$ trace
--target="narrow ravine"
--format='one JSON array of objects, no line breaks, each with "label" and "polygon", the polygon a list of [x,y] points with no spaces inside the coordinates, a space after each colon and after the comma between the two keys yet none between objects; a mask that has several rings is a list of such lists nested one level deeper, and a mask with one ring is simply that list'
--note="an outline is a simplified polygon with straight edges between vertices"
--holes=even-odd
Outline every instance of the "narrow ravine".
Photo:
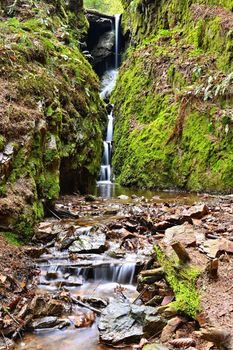
[{"label": "narrow ravine", "polygon": [[[94,228],[91,221],[86,220],[84,225],[65,223],[60,225],[59,221],[52,221],[47,224],[55,232],[57,227],[59,232],[55,242],[47,245],[45,253],[35,260],[37,268],[40,272],[37,288],[38,295],[49,293],[55,296],[63,291],[67,291],[76,298],[92,301],[101,306],[106,306],[108,302],[118,295],[118,288],[123,290],[126,297],[131,301],[137,297],[135,278],[138,264],[142,262],[135,253],[122,256],[112,257],[113,253],[120,247],[119,243],[112,241],[103,250],[100,245],[105,243],[105,233],[102,234],[104,242],[99,242],[92,242],[97,238],[92,236]],[[19,342],[16,349],[44,350],[48,348],[52,350],[77,350],[100,350],[109,348],[99,343],[99,333],[97,328],[98,318],[87,308],[77,307],[63,317],[65,321],[64,326],[55,329],[47,325],[41,329],[25,335],[23,341]],[[104,150],[97,188],[102,198],[112,198],[114,185],[112,181],[113,174],[111,164],[114,121],[113,114],[113,106],[109,106],[108,122],[105,141],[103,142]],[[120,59],[120,15],[115,15],[115,21],[114,25],[115,31],[115,67],[107,70],[103,75],[100,95],[104,100],[108,100],[116,82]],[[95,320],[90,327],[76,329],[75,320],[79,317]],[[86,242],[89,248],[82,253],[81,249],[70,243],[78,237]],[[68,232],[75,230],[75,235],[70,241]],[[98,225],[103,224],[100,219]],[[63,246],[60,241],[65,242]]]}]

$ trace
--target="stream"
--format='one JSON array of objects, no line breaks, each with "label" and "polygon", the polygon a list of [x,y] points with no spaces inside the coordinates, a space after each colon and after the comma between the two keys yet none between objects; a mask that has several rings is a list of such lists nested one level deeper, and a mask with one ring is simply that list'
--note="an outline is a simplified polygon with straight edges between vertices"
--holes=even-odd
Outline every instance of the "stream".
[{"label": "stream", "polygon": [[[144,251],[137,250],[137,253],[128,253],[122,257],[113,258],[109,252],[116,252],[120,247],[120,243],[111,240],[108,249],[103,252],[97,251],[92,247],[92,252],[79,252],[74,260],[72,253],[77,253],[72,245],[62,250],[58,242],[67,237],[66,226],[64,226],[64,232],[59,232],[59,239],[53,246],[47,248],[47,252],[35,260],[36,266],[40,271],[37,294],[49,293],[53,294],[62,291],[67,291],[76,298],[95,298],[110,302],[115,296],[118,288],[122,289],[126,298],[130,301],[134,300],[138,295],[136,288],[136,276],[138,267],[152,250],[152,245],[145,243]],[[91,327],[77,328],[71,323],[68,327],[61,329],[47,328],[25,334],[22,340],[16,346],[16,350],[67,350],[105,350],[111,348],[99,343],[98,318],[97,316]],[[187,195],[167,192],[161,193],[139,190],[125,189],[112,182],[113,177],[111,165],[114,118],[111,110],[108,116],[108,124],[104,146],[104,150],[99,179],[95,194],[105,201],[106,210],[113,211],[121,201],[116,197],[123,194],[130,197],[133,193],[148,198],[155,196],[162,201],[194,201],[197,197],[193,195]],[[119,63],[119,32],[120,16],[116,15],[115,20],[116,35],[115,42],[115,67],[104,73],[102,80],[101,98],[105,98],[109,96],[115,85]],[[74,225],[76,234],[83,236],[90,234],[93,224],[93,218],[90,214],[83,222],[78,221],[67,224],[67,231]],[[64,316],[69,319],[82,313],[87,313],[91,311],[80,306],[73,308],[71,314]],[[98,225],[106,224],[106,216],[101,216],[98,220]],[[115,213],[107,217],[108,221],[115,220]],[[53,225],[57,225],[58,221],[52,219]],[[91,242],[87,244],[95,244]]]}]

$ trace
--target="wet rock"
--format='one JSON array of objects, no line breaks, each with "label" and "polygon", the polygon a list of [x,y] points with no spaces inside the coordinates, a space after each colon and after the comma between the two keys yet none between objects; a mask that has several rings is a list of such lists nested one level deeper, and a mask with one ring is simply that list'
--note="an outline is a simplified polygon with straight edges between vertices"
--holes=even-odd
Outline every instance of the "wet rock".
[{"label": "wet rock", "polygon": [[85,303],[87,303],[94,307],[99,308],[104,308],[108,306],[108,301],[102,298],[90,297],[82,297],[80,300]]},{"label": "wet rock", "polygon": [[59,274],[57,273],[59,272],[53,271],[49,272],[49,270],[46,274],[45,278],[47,279],[45,280],[52,280],[57,279]]},{"label": "wet rock", "polygon": [[126,343],[134,342],[138,342],[143,335],[143,328],[141,322],[138,321],[135,316],[131,315],[131,308],[129,304],[113,301],[103,312],[101,316],[100,321],[98,326],[101,340],[106,343],[111,344],[115,344],[123,342]]},{"label": "wet rock", "polygon": [[69,310],[66,309],[68,309],[67,305],[62,301],[53,299],[50,296],[49,298],[44,295],[38,295],[33,298],[33,299],[30,304],[30,309],[34,317],[51,316],[60,316]]},{"label": "wet rock", "polygon": [[101,340],[105,343],[115,345],[120,343],[124,343],[139,342],[142,337],[144,333],[143,328],[145,328],[146,332],[150,333],[157,329],[161,329],[165,324],[161,316],[155,316],[155,309],[151,307],[142,305],[142,306],[127,303],[114,300],[108,306],[103,312],[100,318],[99,326],[100,336]]},{"label": "wet rock", "polygon": [[14,348],[15,343],[11,340],[10,339],[5,337],[4,339],[0,338],[0,350],[13,350]]},{"label": "wet rock", "polygon": [[100,37],[97,44],[92,51],[92,54],[96,63],[103,60],[104,59],[111,55],[112,55],[114,44],[114,33],[113,31],[110,31],[103,33]]},{"label": "wet rock", "polygon": [[96,229],[94,226],[93,228],[87,231],[86,234],[81,234],[77,240],[75,240],[69,248],[69,252],[76,253],[95,253],[99,254],[102,253],[107,250],[106,235],[100,229]]},{"label": "wet rock", "polygon": [[38,330],[36,329],[52,328],[57,325],[58,325],[59,322],[57,317],[52,316],[49,316],[45,317],[36,319],[30,323],[29,328],[31,329]]}]

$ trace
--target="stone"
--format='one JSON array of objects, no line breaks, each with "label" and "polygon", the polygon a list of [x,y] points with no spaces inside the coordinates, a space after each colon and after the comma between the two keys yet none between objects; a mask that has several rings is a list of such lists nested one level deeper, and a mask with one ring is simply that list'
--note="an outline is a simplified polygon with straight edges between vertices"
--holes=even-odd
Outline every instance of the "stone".
[{"label": "stone", "polygon": [[33,315],[38,318],[44,316],[60,316],[67,311],[67,309],[66,305],[63,301],[50,298],[50,299],[47,298],[43,295],[36,295],[32,300],[30,304],[30,310],[32,310]]},{"label": "stone", "polygon": [[187,223],[185,223],[182,225],[176,226],[166,229],[164,239],[163,237],[163,242],[167,245],[171,245],[173,241],[178,241],[184,245],[186,247],[195,246],[196,244],[196,235],[198,232],[194,230],[193,226]]},{"label": "stone", "polygon": [[96,313],[88,311],[90,312],[84,313],[80,312],[79,314],[75,315],[69,317],[69,320],[73,323],[76,328],[90,327],[93,323],[95,320],[95,314]]},{"label": "stone", "polygon": [[77,240],[75,240],[69,248],[69,252],[76,253],[95,253],[99,254],[102,253],[107,250],[107,248],[106,235],[100,229],[93,227],[86,230],[86,232],[80,235],[79,236]]},{"label": "stone", "polygon": [[142,337],[144,333],[144,329],[150,334],[159,329],[162,329],[167,322],[160,316],[156,316],[156,309],[150,306],[130,304],[126,302],[122,302],[117,300],[113,300],[103,311],[101,315],[98,328],[100,333],[100,337],[103,342],[107,344],[116,345],[121,343],[128,344],[134,342],[139,342]]},{"label": "stone", "polygon": [[4,155],[9,156],[11,156],[14,152],[14,147],[12,143],[8,143],[5,147],[4,152],[3,151]]},{"label": "stone", "polygon": [[48,251],[45,247],[41,247],[27,246],[29,247],[24,247],[24,253],[25,253],[31,257],[34,258],[39,258],[42,254],[47,253],[48,253]]},{"label": "stone", "polygon": [[214,240],[210,239],[204,242],[201,246],[201,250],[205,253],[211,258],[215,258],[220,256],[220,254],[225,252],[229,254],[233,254],[233,242],[224,238],[220,238],[222,239],[216,239]]},{"label": "stone", "polygon": [[162,316],[158,315],[146,315],[143,330],[143,332],[146,337],[146,338],[151,337],[155,335],[158,335],[161,331],[162,333],[163,328],[166,326],[167,322]]},{"label": "stone", "polygon": [[130,198],[126,195],[121,195],[117,197],[119,198],[117,199],[123,200],[127,200]]},{"label": "stone", "polygon": [[163,328],[160,338],[160,340],[164,343],[171,339],[172,339],[173,336],[175,331],[176,331],[179,326],[183,324],[184,320],[180,317],[177,316],[168,321],[167,325]]},{"label": "stone", "polygon": [[114,300],[109,305],[103,312],[100,318],[99,324],[98,326],[101,340],[105,343],[115,345],[122,342],[127,343],[136,342],[140,341],[140,340],[143,335],[143,328],[141,322],[136,319],[135,315],[131,315],[131,308],[130,304],[125,303]]},{"label": "stone", "polygon": [[58,324],[58,318],[54,316],[49,316],[40,318],[34,320],[30,323],[29,328],[36,330],[37,329],[52,328]]},{"label": "stone", "polygon": [[37,241],[49,242],[53,240],[56,236],[56,232],[53,232],[53,226],[51,222],[43,222],[35,229],[35,233],[33,239]]},{"label": "stone", "polygon": [[200,204],[202,205],[197,205],[193,206],[187,210],[186,210],[181,214],[184,216],[191,217],[193,219],[201,219],[209,213],[209,209],[206,204]]}]

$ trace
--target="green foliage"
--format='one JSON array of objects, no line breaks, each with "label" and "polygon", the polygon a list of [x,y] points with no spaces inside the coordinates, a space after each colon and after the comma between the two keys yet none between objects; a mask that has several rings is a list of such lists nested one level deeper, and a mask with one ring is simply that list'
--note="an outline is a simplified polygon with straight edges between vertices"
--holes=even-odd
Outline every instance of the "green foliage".
[{"label": "green foliage", "polygon": [[84,0],[84,5],[86,8],[93,9],[97,10],[104,13],[112,15],[116,14],[120,14],[123,12],[123,8],[121,2],[121,0]]},{"label": "green foliage", "polygon": [[182,265],[178,263],[175,259],[168,259],[158,246],[155,246],[157,260],[161,265],[164,269],[166,275],[166,279],[173,291],[176,299],[173,305],[179,313],[187,315],[193,318],[195,318],[197,314],[200,310],[200,300],[198,292],[196,288],[196,283],[198,278],[200,274],[200,270],[198,268],[187,265]]}]

